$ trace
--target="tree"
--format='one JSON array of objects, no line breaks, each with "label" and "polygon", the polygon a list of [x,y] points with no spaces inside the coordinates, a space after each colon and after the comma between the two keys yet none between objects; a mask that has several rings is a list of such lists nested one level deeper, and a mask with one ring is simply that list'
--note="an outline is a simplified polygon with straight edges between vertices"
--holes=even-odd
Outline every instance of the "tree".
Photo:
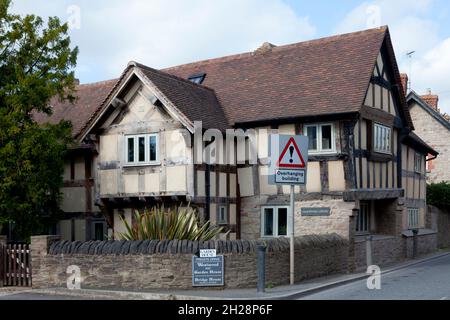
[{"label": "tree", "polygon": [[435,206],[443,210],[450,211],[450,182],[441,182],[439,183],[434,183],[427,185],[427,203],[431,205]]},{"label": "tree", "polygon": [[9,12],[11,0],[0,0],[0,223],[14,222],[15,232],[19,238],[26,239],[33,233],[43,232],[44,224],[57,214],[65,155],[71,140],[71,123],[63,121],[57,124],[40,125],[33,120],[33,114],[40,113],[51,114],[50,100],[54,97],[64,100],[74,101],[74,69],[79,48],[71,49],[67,23],[63,25],[57,17],[52,17],[45,23],[42,18],[32,15],[20,16]]}]

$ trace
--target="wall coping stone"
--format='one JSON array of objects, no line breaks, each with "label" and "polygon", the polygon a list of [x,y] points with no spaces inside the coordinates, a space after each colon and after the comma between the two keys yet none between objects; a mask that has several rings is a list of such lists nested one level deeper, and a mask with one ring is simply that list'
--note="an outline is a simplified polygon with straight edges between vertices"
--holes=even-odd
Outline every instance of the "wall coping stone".
[{"label": "wall coping stone", "polygon": [[[199,241],[177,240],[151,240],[127,241],[119,240],[75,242],[63,240],[48,242],[48,254],[53,255],[74,255],[78,254],[87,255],[135,255],[142,254],[146,255],[157,254],[197,254],[200,249],[216,249],[218,254],[249,254],[256,253],[258,245],[263,244],[267,245],[267,252],[272,252],[289,251],[289,238],[275,238],[277,239],[251,240],[219,240]],[[304,248],[313,247],[325,248],[342,244],[347,244],[349,241],[335,233],[331,234],[317,235],[308,235],[295,238],[295,249],[300,250]],[[38,240],[44,240],[43,237]],[[33,237],[32,242],[34,241],[35,237]]]}]

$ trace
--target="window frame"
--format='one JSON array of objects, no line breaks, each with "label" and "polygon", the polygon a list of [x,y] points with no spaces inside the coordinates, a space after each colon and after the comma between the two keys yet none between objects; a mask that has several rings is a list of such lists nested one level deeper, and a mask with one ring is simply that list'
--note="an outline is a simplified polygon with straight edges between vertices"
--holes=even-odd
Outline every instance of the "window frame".
[{"label": "window frame", "polygon": [[[355,234],[360,235],[368,234],[370,233],[370,229],[371,211],[371,205],[373,205],[369,202],[361,202],[359,205],[358,217],[357,215],[356,220]],[[360,220],[362,216],[360,216],[362,211],[362,207],[366,207],[368,209],[365,213],[365,223],[360,223]],[[363,225],[367,227],[366,229],[359,229],[360,225]]]},{"label": "window frame", "polygon": [[[128,134],[124,135],[125,140],[124,157],[124,166],[141,166],[156,165],[160,165],[159,156],[159,133],[150,133],[148,134]],[[150,160],[150,137],[155,137],[156,143],[156,160]],[[131,137],[134,139],[133,145],[134,147],[134,151],[133,155],[135,160],[131,163],[128,158],[128,141]],[[144,161],[139,161],[139,138],[144,138]]]},{"label": "window frame", "polygon": [[[422,168],[423,164],[422,164],[424,156],[421,154],[417,152],[415,152],[414,165],[414,172],[419,174],[422,173]],[[420,164],[419,165],[419,166],[416,165]]]},{"label": "window frame", "polygon": [[[224,205],[220,205],[219,207],[218,205],[217,220],[217,224],[220,225],[227,225],[228,223],[228,206]],[[224,218],[222,221],[221,216],[221,212],[222,208],[224,211]]]},{"label": "window frame", "polygon": [[[373,130],[372,134],[373,136],[372,141],[373,147],[373,151],[377,153],[392,155],[392,128],[383,124],[375,122],[373,124]],[[384,146],[385,142],[389,142],[387,144],[387,151]],[[377,132],[381,132],[380,136],[377,136]],[[385,138],[386,133],[388,133],[388,139]],[[379,142],[381,145],[380,147],[378,144]],[[388,130],[386,131],[383,130]],[[385,140],[384,142],[382,141]]]},{"label": "window frame", "polygon": [[[308,128],[313,127],[317,128],[316,129],[317,143],[317,149],[313,150],[309,150],[309,147],[308,150],[308,154],[315,155],[331,154],[335,154],[336,152],[336,137],[335,124],[332,122],[325,122],[323,123],[319,123],[305,124],[303,127],[304,134],[307,138],[308,134]],[[329,149],[323,150],[322,145],[322,127],[325,126],[331,126],[331,149]]]},{"label": "window frame", "polygon": [[[291,226],[289,214],[290,206],[261,206],[261,226],[260,231],[262,239],[263,238],[272,238],[289,237],[290,232],[291,230]],[[273,211],[273,220],[272,224],[273,230],[273,235],[265,235],[264,232],[265,221],[265,217],[264,213],[265,209],[272,209]],[[287,219],[287,226],[286,235],[279,235],[278,233],[279,215],[279,209],[286,209]]]},{"label": "window frame", "polygon": [[[419,229],[420,227],[420,209],[416,207],[408,207],[407,210],[407,215],[408,213],[407,220],[407,225],[409,230],[414,229]],[[414,215],[414,219],[411,219],[412,215]],[[415,223],[415,224],[412,223],[416,222]]]}]

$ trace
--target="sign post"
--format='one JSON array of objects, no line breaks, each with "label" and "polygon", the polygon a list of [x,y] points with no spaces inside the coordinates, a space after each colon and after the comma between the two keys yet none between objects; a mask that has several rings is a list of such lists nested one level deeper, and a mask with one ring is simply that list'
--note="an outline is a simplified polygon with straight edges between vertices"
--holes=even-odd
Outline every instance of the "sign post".
[{"label": "sign post", "polygon": [[295,264],[294,266],[295,257],[295,185],[306,185],[306,178],[308,155],[308,138],[300,135],[279,135],[275,134],[269,136],[270,165],[269,170],[268,183],[278,185],[290,185],[290,214],[289,218],[290,224],[290,230],[289,234],[290,240],[290,284],[293,285],[295,278]]}]

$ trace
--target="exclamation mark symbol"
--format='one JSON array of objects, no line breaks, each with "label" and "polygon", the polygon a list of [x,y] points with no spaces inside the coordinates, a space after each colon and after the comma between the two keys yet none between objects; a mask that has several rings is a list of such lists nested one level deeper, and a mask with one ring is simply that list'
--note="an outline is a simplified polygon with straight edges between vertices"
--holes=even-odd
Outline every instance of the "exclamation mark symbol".
[{"label": "exclamation mark symbol", "polygon": [[292,146],[289,147],[290,157],[291,159],[289,161],[290,163],[294,163],[292,162],[294,161],[292,157],[293,157],[294,147]]}]

